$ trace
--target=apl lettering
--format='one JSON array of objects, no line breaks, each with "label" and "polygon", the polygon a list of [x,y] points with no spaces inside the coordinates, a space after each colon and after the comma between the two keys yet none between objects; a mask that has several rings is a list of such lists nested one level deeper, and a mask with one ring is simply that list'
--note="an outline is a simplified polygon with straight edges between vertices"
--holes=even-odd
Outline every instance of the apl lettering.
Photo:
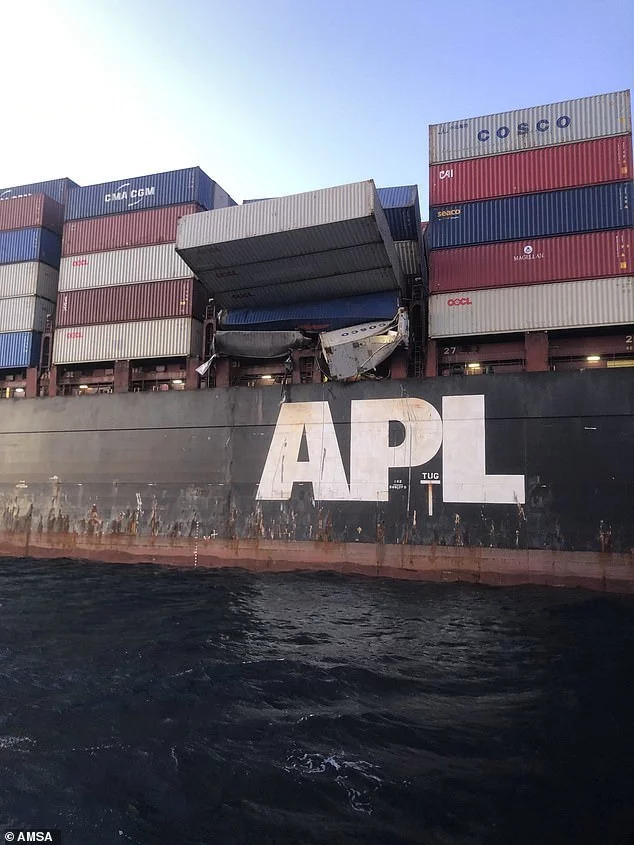
[{"label": "apl lettering", "polygon": [[[525,122],[518,123],[515,128],[514,133],[520,136],[527,135],[533,131],[537,131],[542,133],[547,132],[551,129],[550,121],[545,118],[536,121],[534,128]],[[509,126],[503,125],[494,130],[493,136],[503,140],[513,133],[513,131]],[[556,119],[554,126],[559,129],[565,129],[569,127],[571,123],[571,118],[565,114]],[[478,140],[485,143],[491,139],[491,130],[484,128],[477,133]]]},{"label": "apl lettering", "polygon": [[127,207],[130,208],[139,204],[144,198],[155,196],[155,186],[144,187],[136,189],[132,189],[128,190],[130,183],[123,183],[111,193],[104,194],[104,203],[117,202],[123,202],[127,201]]},{"label": "apl lettering", "polygon": [[[483,395],[442,397],[442,417],[429,402],[416,398],[351,401],[349,483],[344,466],[328,402],[285,403],[281,407],[256,494],[256,500],[275,501],[290,500],[294,483],[311,483],[315,500],[385,502],[389,500],[389,471],[393,468],[412,468],[422,466],[433,459],[442,447],[443,472],[441,481],[443,501],[452,503],[509,504],[525,502],[525,475],[487,475],[486,470],[485,441],[485,404]],[[390,422],[399,422],[404,430],[403,440],[397,445],[390,445]],[[307,446],[308,460],[298,460],[303,441]],[[427,483],[433,483],[437,478],[429,479],[429,473],[424,476]]]}]

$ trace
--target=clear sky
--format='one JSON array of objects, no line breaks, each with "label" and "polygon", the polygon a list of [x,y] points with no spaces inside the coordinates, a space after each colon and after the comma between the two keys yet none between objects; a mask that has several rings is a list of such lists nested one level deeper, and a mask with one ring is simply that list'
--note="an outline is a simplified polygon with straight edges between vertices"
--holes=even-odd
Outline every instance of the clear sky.
[{"label": "clear sky", "polygon": [[634,0],[543,0],[495,2],[491,0],[386,0],[72,0],[6,0],[2,7],[0,187],[67,176],[84,185],[198,164],[237,199],[273,196],[371,178],[380,186],[418,183],[424,216],[427,203],[427,128],[429,124],[634,87]]}]

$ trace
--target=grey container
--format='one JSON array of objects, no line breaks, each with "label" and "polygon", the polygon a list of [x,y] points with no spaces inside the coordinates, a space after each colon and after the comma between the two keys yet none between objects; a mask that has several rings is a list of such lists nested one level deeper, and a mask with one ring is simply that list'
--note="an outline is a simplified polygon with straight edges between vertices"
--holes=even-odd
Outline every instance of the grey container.
[{"label": "grey container", "polygon": [[407,240],[408,241],[395,241],[394,244],[401,268],[402,272],[404,276],[421,276],[422,272],[422,261],[421,246],[419,242]]},{"label": "grey container", "polygon": [[55,312],[55,305],[51,302],[40,297],[32,296],[24,296],[0,299],[0,332],[40,332],[44,330],[47,316],[53,316]]},{"label": "grey container", "polygon": [[0,265],[0,298],[32,296],[39,296],[52,302],[56,300],[58,288],[58,271],[48,265],[41,262],[32,261],[14,264]]},{"label": "grey container", "polygon": [[59,291],[65,291],[132,284],[150,281],[157,281],[193,278],[193,272],[177,254],[173,243],[152,246],[133,248],[71,256],[62,259],[60,264]]}]

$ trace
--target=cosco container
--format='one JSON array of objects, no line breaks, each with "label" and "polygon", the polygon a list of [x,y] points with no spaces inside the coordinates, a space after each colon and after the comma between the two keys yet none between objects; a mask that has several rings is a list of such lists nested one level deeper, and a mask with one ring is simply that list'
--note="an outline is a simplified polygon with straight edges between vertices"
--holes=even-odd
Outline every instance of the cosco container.
[{"label": "cosco container", "polygon": [[118,180],[106,183],[78,188],[70,192],[66,208],[66,221],[75,220],[168,206],[190,204],[194,203],[204,209],[211,209],[235,204],[233,200],[220,188],[198,167]]},{"label": "cosco container", "polygon": [[61,247],[61,241],[60,237],[47,229],[37,228],[28,228],[4,232],[0,232],[0,264],[8,264],[26,261],[41,261],[55,268],[59,268]]},{"label": "cosco container", "polygon": [[0,332],[11,332],[34,331],[40,332],[44,330],[47,316],[53,316],[55,311],[55,305],[50,301],[34,296],[19,297],[0,299]]},{"label": "cosco container", "polygon": [[80,254],[62,259],[60,265],[59,291],[62,291],[140,283],[141,282],[193,278],[193,272],[176,253],[174,242],[154,246],[134,248],[95,253]]},{"label": "cosco container", "polygon": [[634,182],[621,182],[589,187],[579,188],[440,207],[430,209],[430,224],[426,234],[429,248],[451,247],[463,245],[530,238],[630,227],[634,224]]},{"label": "cosco container", "polygon": [[377,193],[386,217],[392,238],[396,241],[416,240],[418,234],[421,220],[418,191],[417,185],[405,186],[377,189]]},{"label": "cosco container", "polygon": [[59,203],[44,194],[37,194],[6,202],[0,202],[0,230],[3,231],[34,227],[43,227],[61,236],[63,221],[63,206]]},{"label": "cosco container", "polygon": [[62,256],[69,256],[95,252],[175,242],[178,221],[181,216],[194,214],[201,210],[198,205],[173,205],[172,206],[90,219],[67,222],[64,226],[62,245]]},{"label": "cosco container", "polygon": [[39,360],[42,333],[27,331],[19,332],[0,333],[0,369],[19,369],[38,366]]},{"label": "cosco container", "polygon": [[71,291],[60,293],[57,303],[56,328],[72,326],[160,319],[170,317],[192,317],[203,320],[208,298],[201,283],[192,279],[183,279]]},{"label": "cosco container", "polygon": [[90,363],[110,362],[118,360],[196,356],[201,353],[202,323],[187,317],[169,319],[76,327],[56,330],[54,335],[53,364]]},{"label": "cosco container", "polygon": [[431,251],[429,257],[429,289],[433,293],[479,288],[489,288],[592,278],[599,278],[623,275],[634,275],[634,229],[623,229],[548,238],[480,245]]},{"label": "cosco container", "polygon": [[540,106],[433,125],[429,129],[429,164],[435,164],[491,155],[630,133],[632,129],[630,95],[629,90]]},{"label": "cosco container", "polygon": [[611,182],[632,180],[634,175],[632,161],[632,135],[623,135],[603,139],[467,160],[432,166],[430,170],[430,205],[438,205],[553,190]]},{"label": "cosco container", "polygon": [[429,322],[430,336],[435,338],[546,330],[634,324],[634,276],[611,278],[593,279],[520,287],[479,290],[463,290],[457,293],[432,295],[429,300]]},{"label": "cosco container", "polygon": [[43,194],[64,205],[66,201],[68,193],[71,189],[79,187],[76,182],[66,178],[61,179],[28,184],[0,189],[0,201],[7,200],[13,200],[38,194]]},{"label": "cosco container", "polygon": [[58,271],[50,266],[40,262],[31,261],[12,264],[0,265],[0,298],[31,296],[38,296],[53,302],[56,300],[58,287]]}]

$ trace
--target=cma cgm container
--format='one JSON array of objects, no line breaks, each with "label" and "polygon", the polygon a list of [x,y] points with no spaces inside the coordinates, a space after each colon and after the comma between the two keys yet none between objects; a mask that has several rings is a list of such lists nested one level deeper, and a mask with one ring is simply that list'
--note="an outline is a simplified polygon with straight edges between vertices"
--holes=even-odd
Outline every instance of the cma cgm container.
[{"label": "cma cgm container", "polygon": [[471,244],[568,234],[570,233],[630,227],[634,224],[634,182],[621,182],[596,186],[533,194],[478,202],[430,208],[430,224],[427,232],[428,246],[432,248],[451,247]]},{"label": "cma cgm container", "polygon": [[467,160],[432,166],[430,170],[430,206],[554,190],[611,182],[633,180],[632,135],[623,135],[603,139]]},{"label": "cma cgm container", "polygon": [[47,316],[53,316],[56,306],[50,301],[33,296],[0,299],[0,332],[12,332],[33,331],[40,332],[44,330]]},{"label": "cma cgm container", "polygon": [[168,243],[146,247],[132,248],[95,253],[80,254],[62,259],[60,265],[59,290],[62,291],[131,284],[143,282],[193,278],[193,272],[176,253],[174,243]]},{"label": "cma cgm container", "polygon": [[50,266],[40,262],[31,261],[12,264],[0,265],[0,297],[4,298],[9,297],[38,296],[53,302],[57,299],[58,281],[58,271]]},{"label": "cma cgm container", "polygon": [[60,237],[47,229],[37,228],[28,228],[4,232],[0,232],[0,264],[9,264],[27,261],[40,261],[58,269],[60,263],[61,243]]},{"label": "cma cgm container", "polygon": [[78,188],[70,192],[66,208],[66,221],[75,220],[174,205],[195,204],[206,210],[236,204],[222,189],[217,190],[216,183],[198,167],[120,180]]},{"label": "cma cgm container", "polygon": [[43,227],[59,235],[62,231],[64,210],[61,204],[44,194],[37,194],[31,196],[19,198],[8,202],[0,202],[0,230],[3,231],[34,227]]},{"label": "cma cgm container", "polygon": [[42,335],[38,332],[24,331],[20,332],[0,332],[0,369],[21,369],[39,365],[39,359]]},{"label": "cma cgm container", "polygon": [[377,193],[388,223],[391,235],[394,241],[408,241],[417,239],[421,220],[419,202],[418,189],[416,185],[376,189]]},{"label": "cma cgm container", "polygon": [[431,251],[429,255],[429,287],[431,293],[458,291],[465,288],[489,288],[592,278],[600,278],[624,275],[634,275],[634,229],[623,229],[530,240],[488,244]]},{"label": "cma cgm container", "polygon": [[632,129],[630,91],[618,92],[462,120],[429,126],[429,137],[430,165],[510,152],[630,133]]},{"label": "cma cgm container", "polygon": [[53,364],[95,363],[134,359],[180,357],[201,354],[202,323],[185,317],[159,320],[75,327],[67,329],[57,329],[54,335]]},{"label": "cma cgm container", "polygon": [[62,246],[62,256],[68,256],[126,248],[175,242],[179,217],[191,215],[201,210],[199,206],[190,204],[172,206],[90,219],[67,222],[64,226]]},{"label": "cma cgm container", "polygon": [[63,292],[58,297],[56,315],[56,328],[71,326],[151,320],[172,317],[192,317],[203,320],[208,298],[201,283],[193,279],[152,282],[132,285],[124,285]]},{"label": "cma cgm container", "polygon": [[521,287],[461,291],[457,293],[431,295],[429,302],[429,336],[435,338],[546,330],[566,329],[617,325],[628,325],[634,323],[634,276],[585,280]]},{"label": "cma cgm container", "polygon": [[7,200],[13,200],[42,193],[63,205],[66,201],[68,193],[71,189],[79,187],[75,182],[67,178],[28,184],[0,189],[0,201]]}]

